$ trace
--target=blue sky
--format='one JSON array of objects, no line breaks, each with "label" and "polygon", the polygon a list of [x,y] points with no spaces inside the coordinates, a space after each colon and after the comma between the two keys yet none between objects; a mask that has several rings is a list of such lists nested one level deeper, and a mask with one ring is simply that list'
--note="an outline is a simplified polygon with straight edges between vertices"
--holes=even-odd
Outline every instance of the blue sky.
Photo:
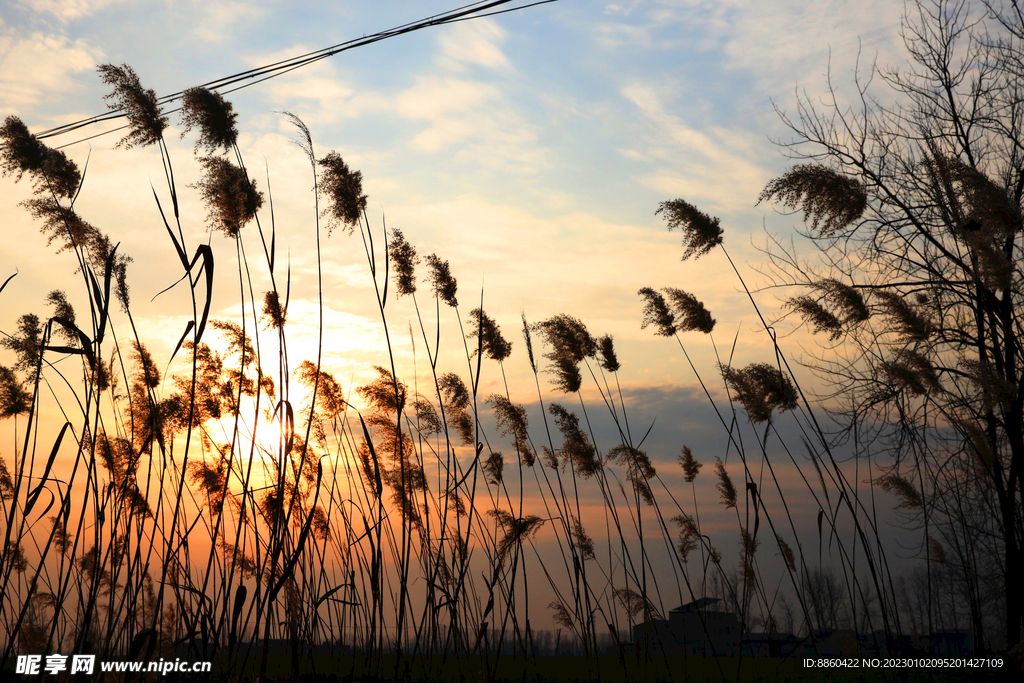
[{"label": "blue sky", "polygon": [[[403,36],[345,53],[230,96],[238,113],[248,165],[268,167],[282,243],[290,247],[294,273],[309,273],[312,213],[309,178],[280,110],[299,114],[311,128],[319,154],[334,148],[364,175],[371,213],[402,229],[422,253],[435,251],[450,262],[465,292],[485,288],[486,307],[502,323],[514,326],[522,309],[532,320],[569,312],[646,358],[664,352],[664,343],[639,329],[638,287],[671,285],[694,292],[719,318],[722,339],[730,338],[751,314],[717,254],[680,265],[676,239],[653,214],[659,202],[681,196],[722,219],[732,253],[742,263],[761,260],[751,244],[763,243],[763,225],[785,232],[799,221],[754,204],[763,184],[786,168],[787,160],[773,141],[791,138],[772,106],[792,112],[797,86],[817,100],[826,92],[826,71],[848,95],[859,48],[862,67],[898,60],[899,9],[894,3],[562,2]],[[102,111],[104,89],[93,68],[98,63],[130,63],[148,88],[168,92],[452,9],[441,2],[334,3],[45,1],[23,0],[0,9],[0,115],[17,114],[35,131]],[[80,209],[137,260],[133,280],[140,307],[174,276],[148,186],[159,181],[160,166],[152,150],[113,150],[116,134],[69,147],[72,157],[91,166]],[[3,264],[20,269],[23,291],[39,290],[36,274],[60,262],[43,249],[29,218],[12,208],[29,190],[5,181],[0,190],[11,229],[26,237],[2,247]],[[327,271],[346,287],[369,287],[360,253],[336,235],[328,248]],[[198,168],[190,158],[191,141],[171,137],[180,185],[194,181]],[[182,202],[193,240],[206,241],[201,208],[187,195]],[[328,307],[360,318],[372,315],[364,299],[328,297]],[[310,297],[308,283],[298,278],[295,298]],[[741,336],[757,345],[746,324]],[[226,265],[234,256],[222,243]]]},{"label": "blue sky", "polygon": [[[292,269],[291,339],[300,356],[316,349],[314,215],[308,165],[296,148],[281,110],[295,112],[309,125],[319,156],[334,148],[363,175],[372,223],[400,228],[422,254],[433,252],[450,261],[460,286],[463,316],[485,296],[485,306],[517,347],[505,368],[517,401],[535,400],[519,330],[521,310],[533,321],[566,312],[580,317],[595,334],[612,333],[618,342],[624,388],[656,398],[642,402],[645,420],[680,421],[670,413],[693,394],[694,376],[674,343],[641,329],[640,286],[675,286],[697,294],[719,321],[714,340],[725,354],[738,333],[736,364],[771,359],[769,346],[725,259],[718,253],[680,264],[679,239],[653,214],[660,201],[682,197],[721,218],[730,251],[752,285],[764,282],[755,270],[766,227],[786,235],[801,220],[754,204],[765,183],[788,168],[784,150],[773,142],[792,139],[774,108],[793,113],[798,89],[814,102],[828,102],[828,72],[840,97],[852,102],[854,68],[901,61],[900,2],[603,2],[565,0],[527,10],[418,32],[351,51],[229,96],[239,114],[240,147],[261,188],[271,182],[279,240]],[[373,2],[12,0],[0,7],[0,115],[19,115],[33,132],[102,112],[105,90],[93,68],[100,63],[130,64],[148,88],[166,93],[452,9],[438,0]],[[114,150],[115,134],[66,148],[71,157],[90,168],[77,209],[136,259],[129,272],[139,327],[155,355],[166,360],[191,313],[181,291],[150,299],[181,276],[152,199],[151,183],[165,194],[159,157],[153,150]],[[370,380],[383,340],[361,242],[339,233],[325,241],[325,365],[347,386]],[[5,240],[0,241],[0,278],[19,271],[0,300],[0,328],[10,330],[19,314],[43,308],[44,293],[63,286],[77,302],[71,256],[54,254],[17,202],[29,196],[29,187],[0,182]],[[234,244],[213,235],[218,260],[216,317],[238,317]],[[397,301],[388,315],[406,376],[412,373],[408,326],[415,313],[408,301]],[[199,199],[182,189],[182,215],[190,249],[209,239]],[[181,189],[199,177],[190,139],[167,138]],[[715,356],[709,338],[692,339],[692,353],[703,374],[715,381]],[[658,457],[672,463],[678,451],[672,428],[651,438],[667,447]],[[499,389],[502,376],[492,369],[483,381],[483,394]],[[465,364],[460,341],[444,361]],[[457,340],[458,330],[450,318],[443,322],[446,339]],[[771,309],[777,301],[769,290],[757,296]],[[790,337],[794,358],[807,339]],[[49,143],[73,142],[74,133]]]}]

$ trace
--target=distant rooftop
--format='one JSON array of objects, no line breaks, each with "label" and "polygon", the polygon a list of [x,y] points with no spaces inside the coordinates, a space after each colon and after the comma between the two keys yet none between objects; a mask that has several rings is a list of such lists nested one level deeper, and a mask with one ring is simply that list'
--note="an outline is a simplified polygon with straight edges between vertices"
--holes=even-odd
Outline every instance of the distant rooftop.
[{"label": "distant rooftop", "polygon": [[704,597],[671,610],[671,612],[691,612],[705,609],[714,604],[721,601],[721,599]]}]

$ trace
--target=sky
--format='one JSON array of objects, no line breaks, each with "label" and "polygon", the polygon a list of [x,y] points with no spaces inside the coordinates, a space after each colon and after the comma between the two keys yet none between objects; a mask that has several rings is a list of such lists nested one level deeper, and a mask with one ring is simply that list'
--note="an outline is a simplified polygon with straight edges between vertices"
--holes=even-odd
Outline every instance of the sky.
[{"label": "sky", "polygon": [[[513,336],[521,311],[532,321],[565,312],[581,318],[595,334],[612,333],[622,349],[630,383],[693,382],[689,370],[667,342],[640,328],[639,287],[680,287],[704,301],[718,320],[717,343],[728,345],[737,332],[753,358],[765,348],[735,277],[719,253],[680,264],[678,240],[653,213],[661,201],[681,197],[722,220],[728,248],[751,285],[758,285],[766,228],[785,235],[801,222],[755,201],[763,186],[789,166],[784,143],[794,139],[776,109],[793,117],[797,90],[820,103],[827,94],[829,71],[841,94],[852,95],[853,69],[898,62],[900,8],[893,3],[592,2],[564,1],[402,36],[348,52],[228,96],[239,115],[241,147],[261,189],[270,181],[279,236],[294,275],[293,335],[313,317],[314,284],[312,179],[282,111],[294,112],[310,127],[318,156],[334,149],[362,173],[374,227],[399,227],[421,254],[433,252],[450,261],[467,309],[484,295],[484,308]],[[0,9],[0,115],[18,115],[33,132],[102,112],[104,89],[94,69],[98,63],[130,64],[147,87],[164,94],[451,9],[439,2],[333,3],[118,2],[21,0]],[[164,183],[155,150],[115,150],[115,133],[65,148],[89,173],[78,206],[82,215],[110,234],[136,262],[130,278],[138,315],[160,328],[174,307],[166,295],[150,315],[141,307],[178,277],[149,187]],[[366,358],[381,342],[362,245],[338,233],[324,243],[331,360],[342,375],[365,372]],[[19,309],[13,298],[35,307],[31,292],[46,292],[55,270],[71,262],[48,251],[28,216],[14,207],[30,190],[7,179],[0,187],[9,239],[0,248],[0,264],[19,275],[2,304],[8,323]],[[168,136],[179,187],[195,181],[199,170],[190,153],[192,140]],[[188,243],[207,241],[207,231],[196,192],[180,192]],[[235,280],[233,246],[215,234],[219,292]],[[715,363],[708,339],[692,340],[702,367]],[[71,134],[49,143],[65,145],[86,136]],[[775,304],[774,293],[766,292],[758,300]],[[525,362],[507,370],[519,377]]]},{"label": "sky", "polygon": [[[515,347],[504,368],[514,401],[535,402],[534,384],[523,349],[520,314],[535,322],[563,312],[583,319],[592,333],[614,335],[623,369],[619,377],[638,423],[653,424],[652,457],[669,467],[686,437],[705,447],[703,460],[713,459],[714,436],[691,435],[715,420],[676,342],[642,331],[639,287],[677,287],[696,294],[718,319],[713,344],[740,364],[774,358],[768,341],[728,262],[719,251],[682,263],[679,233],[670,233],[655,212],[660,202],[681,197],[721,219],[729,252],[752,289],[767,283],[758,270],[768,230],[788,238],[802,222],[756,200],[764,185],[791,165],[785,144],[795,138],[781,115],[795,116],[798,93],[820,106],[829,102],[831,86],[841,102],[853,102],[855,70],[901,62],[900,4],[887,1],[561,1],[515,12],[426,30],[362,47],[227,96],[239,114],[240,148],[258,185],[272,195],[281,269],[290,268],[292,283],[289,329],[292,358],[315,356],[317,339],[315,219],[310,171],[283,111],[295,113],[310,127],[317,157],[334,150],[363,175],[372,229],[400,228],[421,255],[435,253],[452,264],[463,317],[481,301]],[[147,87],[164,94],[453,9],[439,0],[372,2],[13,0],[0,6],[0,116],[17,115],[34,132],[103,112],[105,90],[95,70],[97,63],[129,64]],[[129,275],[137,326],[162,367],[192,314],[181,288],[153,298],[181,276],[150,189],[168,201],[159,156],[151,149],[113,149],[120,135],[113,133],[63,148],[89,171],[76,208],[134,258]],[[385,341],[361,239],[338,231],[323,240],[324,364],[348,388],[371,379]],[[0,277],[18,273],[0,296],[0,329],[12,330],[22,312],[43,310],[45,293],[60,287],[83,306],[70,254],[55,254],[18,202],[30,196],[28,182],[0,181]],[[190,136],[179,140],[180,123],[172,113],[168,144],[180,190],[183,225],[190,251],[209,240],[217,258],[214,317],[239,318],[236,245],[216,232],[210,237],[197,193],[185,187],[199,178]],[[410,300],[389,301],[388,328],[403,377],[425,380],[422,348],[414,368],[409,328],[418,326]],[[685,341],[699,372],[718,387],[712,339],[693,333]],[[450,316],[444,319],[444,361],[461,373],[466,367],[458,329]],[[257,295],[268,287],[256,237],[245,238]],[[503,388],[503,377],[493,366],[482,379],[483,395]],[[61,146],[104,130],[102,125],[46,141]],[[754,296],[772,312],[783,293],[765,289]],[[810,338],[796,334],[785,341],[797,359]],[[433,303],[422,284],[418,303],[433,320]]]}]

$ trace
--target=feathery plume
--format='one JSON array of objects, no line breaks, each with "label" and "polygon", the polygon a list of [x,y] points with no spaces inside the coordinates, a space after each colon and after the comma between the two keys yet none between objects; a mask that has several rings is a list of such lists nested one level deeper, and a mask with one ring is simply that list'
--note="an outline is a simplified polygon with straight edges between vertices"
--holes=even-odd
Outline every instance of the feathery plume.
[{"label": "feathery plume", "polygon": [[681,561],[686,563],[690,554],[699,547],[700,534],[695,521],[692,516],[682,513],[670,519],[679,526],[679,544],[677,548]]},{"label": "feathery plume", "polygon": [[674,335],[676,331],[674,315],[670,310],[662,295],[649,286],[639,289],[638,294],[645,299],[644,317],[640,329],[646,329],[649,325],[653,325],[657,328],[655,332],[656,335],[669,337]]},{"label": "feathery plume", "polygon": [[379,376],[368,384],[357,388],[356,391],[365,402],[376,410],[389,414],[400,410],[405,405],[406,391],[406,385],[402,382],[395,380],[389,370],[376,364],[374,368]]},{"label": "feathery plume", "polygon": [[109,110],[124,111],[129,123],[129,133],[115,146],[129,149],[135,146],[147,146],[159,142],[168,124],[167,118],[162,116],[155,92],[151,89],[144,89],[137,75],[130,66],[123,64],[119,67],[111,64],[105,64],[97,67],[103,83],[113,87],[113,91],[103,98],[111,101],[108,105]]},{"label": "feathery plume", "polygon": [[574,393],[580,389],[582,382],[582,376],[577,366],[586,358],[595,356],[597,352],[597,344],[581,321],[566,314],[559,314],[547,320],[537,323],[534,327],[553,349],[544,356],[553,362],[551,370],[556,376],[555,387],[566,393]]},{"label": "feathery plume", "polygon": [[472,445],[474,441],[474,435],[473,419],[469,412],[471,406],[470,395],[466,386],[459,376],[450,372],[444,374],[438,378],[438,388],[449,417],[449,423],[453,425],[466,445]]},{"label": "feathery plume", "polygon": [[880,369],[893,388],[906,390],[910,395],[921,396],[940,393],[942,388],[935,370],[931,363],[925,356],[918,352],[910,349],[898,349],[891,359],[881,362]]},{"label": "feathery plume", "polygon": [[668,287],[663,289],[674,309],[676,325],[675,326],[678,331],[699,331],[709,335],[714,327],[716,322],[704,305],[694,295],[672,287]]},{"label": "feathery plume", "polygon": [[642,613],[644,621],[650,621],[659,618],[661,616],[651,600],[646,596],[628,587],[613,590],[613,594],[631,618],[635,618]]},{"label": "feathery plume", "polygon": [[653,494],[647,481],[655,476],[656,472],[649,458],[645,452],[625,444],[620,444],[612,449],[608,454],[607,459],[627,466],[627,478],[633,486],[636,493],[649,505],[654,505]]},{"label": "feathery plume", "polygon": [[0,419],[8,418],[27,413],[31,410],[33,398],[24,381],[19,379],[13,370],[5,366],[0,365]]},{"label": "feathery plume", "polygon": [[499,566],[504,563],[510,551],[523,540],[532,538],[543,525],[546,520],[534,515],[530,515],[520,518],[515,518],[508,512],[498,509],[492,509],[488,514],[495,518],[506,534],[498,544],[496,561]]},{"label": "feathery plume", "polygon": [[596,559],[595,547],[593,539],[587,533],[579,518],[572,517],[572,535],[576,546],[583,560]]},{"label": "feathery plume", "polygon": [[678,459],[683,469],[686,483],[692,483],[695,479],[703,465],[693,457],[691,450],[688,446],[683,446],[681,453]]},{"label": "feathery plume", "polygon": [[795,572],[796,570],[795,556],[793,550],[784,539],[777,535],[775,537],[781,554],[790,572]]},{"label": "feathery plume", "polygon": [[525,312],[521,312],[521,316],[523,325],[523,334],[529,360],[532,371],[536,374],[537,368],[532,343],[531,329],[525,317]]},{"label": "feathery plume", "polygon": [[716,485],[721,497],[721,502],[728,508],[736,508],[737,495],[735,487],[726,469],[722,460],[716,456],[715,468],[719,481]]},{"label": "feathery plume", "polygon": [[572,616],[565,606],[556,600],[549,603],[548,607],[554,612],[553,619],[554,623],[567,629],[572,629],[574,624]]},{"label": "feathery plume", "polygon": [[185,90],[182,97],[181,118],[184,129],[181,136],[182,138],[194,128],[199,128],[199,135],[194,148],[197,153],[201,147],[211,154],[220,149],[228,151],[237,143],[238,131],[236,126],[237,114],[233,112],[233,106],[218,93],[203,87],[194,87]]},{"label": "feathery plume", "polygon": [[417,418],[419,430],[424,433],[439,434],[443,431],[443,424],[438,416],[434,407],[425,397],[418,397],[412,404]]},{"label": "feathery plume", "polygon": [[907,302],[899,293],[881,290],[874,293],[875,297],[880,300],[880,308],[888,317],[893,330],[898,334],[901,340],[907,343],[926,341],[931,334],[933,329],[932,323],[925,314],[916,307]]},{"label": "feathery plume", "polygon": [[839,310],[842,316],[842,321],[846,323],[857,323],[865,321],[871,316],[863,297],[857,289],[831,278],[827,278],[812,284],[813,288],[820,293],[835,307]]},{"label": "feathery plume", "polygon": [[758,202],[776,200],[791,209],[800,209],[811,222],[811,231],[817,231],[823,238],[835,235],[860,219],[867,207],[867,193],[862,183],[826,167],[814,164],[802,164],[794,167],[783,175],[771,181],[760,194]]},{"label": "feathery plume", "polygon": [[282,305],[277,290],[265,291],[262,309],[262,314],[261,318],[266,324],[268,329],[281,329],[287,321],[287,308]]},{"label": "feathery plume", "polygon": [[564,439],[562,446],[559,450],[563,460],[563,469],[570,461],[575,471],[588,479],[602,469],[601,461],[596,456],[596,450],[580,427],[578,417],[557,403],[551,403],[549,407],[549,412],[554,418],[556,424]]},{"label": "feathery plume", "polygon": [[600,366],[605,370],[612,373],[617,372],[621,367],[614,348],[613,338],[609,333],[597,339],[598,349],[598,354]]},{"label": "feathery plume", "polygon": [[889,473],[878,477],[875,481],[882,490],[896,496],[900,501],[895,507],[895,509],[920,509],[924,506],[921,496],[912,483],[897,473]]},{"label": "feathery plume", "polygon": [[317,162],[323,168],[320,187],[322,193],[329,201],[322,213],[328,220],[328,235],[337,227],[344,226],[350,235],[353,231],[366,207],[367,197],[362,191],[362,175],[360,171],[352,171],[337,152],[333,151]]},{"label": "feathery plume", "polygon": [[781,411],[794,410],[797,406],[798,395],[791,381],[781,370],[766,363],[755,363],[738,370],[725,365],[720,365],[724,380],[747,412],[749,420],[755,424],[770,420],[773,409],[777,408]]},{"label": "feathery plume", "polygon": [[800,296],[789,299],[784,305],[793,310],[808,324],[811,325],[813,333],[828,332],[832,341],[838,340],[842,336],[843,330],[842,323],[833,313],[829,311],[819,302],[808,296]]},{"label": "feathery plume", "polygon": [[484,461],[483,469],[489,483],[496,485],[500,484],[503,479],[504,460],[500,451],[492,451]]},{"label": "feathery plume", "polygon": [[81,174],[76,164],[68,158],[63,151],[52,149],[33,136],[20,118],[8,115],[0,129],[0,140],[3,146],[0,150],[0,167],[4,176],[15,175],[15,182],[19,182],[25,172],[29,173],[33,183],[34,194],[54,194],[58,197],[73,199],[81,182]]},{"label": "feathery plume", "polygon": [[457,294],[457,282],[450,272],[449,262],[441,259],[435,254],[428,254],[425,259],[428,269],[428,281],[432,288],[434,295],[450,307],[458,307]]},{"label": "feathery plume", "polygon": [[161,383],[161,374],[148,349],[140,342],[133,340],[132,345],[131,359],[134,363],[136,367],[133,373],[132,379],[150,389],[156,388]]},{"label": "feathery plume", "polygon": [[415,249],[406,239],[402,231],[398,229],[393,229],[388,247],[388,252],[393,265],[396,291],[398,296],[412,294],[416,291],[415,267],[419,262]]},{"label": "feathery plume", "polygon": [[535,455],[529,444],[527,415],[524,407],[513,403],[506,397],[500,394],[492,394],[484,401],[493,409],[498,428],[502,437],[512,436],[517,450],[523,464],[532,467],[535,461]]},{"label": "feathery plume", "polygon": [[496,322],[491,318],[480,308],[475,308],[470,312],[469,333],[466,335],[467,339],[473,340],[480,336],[484,353],[488,358],[501,362],[511,355],[512,344],[504,339]]},{"label": "feathery plume", "polygon": [[264,199],[262,193],[256,190],[255,181],[248,178],[244,170],[221,157],[213,156],[205,156],[198,159],[204,173],[201,179],[192,186],[198,189],[207,210],[206,222],[211,228],[219,230],[229,237],[237,237],[241,229],[255,217],[257,211],[262,207]]},{"label": "feathery plume", "polygon": [[315,399],[315,406],[324,419],[332,420],[344,412],[348,404],[344,396],[342,388],[332,374],[320,369],[312,362],[308,360],[304,360],[295,371],[300,381],[304,386],[311,388],[316,384],[317,392]]},{"label": "feathery plume", "polygon": [[696,207],[682,199],[669,200],[660,203],[655,215],[663,214],[667,222],[667,226],[670,231],[679,228],[683,233],[683,245],[685,249],[681,260],[686,260],[692,256],[698,258],[722,243],[723,232],[718,218],[714,218],[700,211]]},{"label": "feathery plume", "polygon": [[34,314],[25,314],[18,319],[17,324],[18,330],[15,334],[6,336],[0,340],[0,346],[15,352],[17,359],[13,369],[29,374],[29,381],[34,381],[42,342],[42,326],[39,318]]},{"label": "feathery plume", "polygon": [[[70,326],[74,326],[76,322],[74,309],[68,301],[65,293],[60,290],[55,290],[50,292],[46,302],[54,306],[54,317],[67,322]],[[73,346],[77,344],[79,340],[77,333],[70,327],[61,323],[58,333],[65,341],[68,345]]]},{"label": "feathery plume", "polygon": [[754,556],[761,542],[744,527],[741,526],[741,535],[740,544],[741,548],[740,565],[740,573],[744,582],[748,587],[756,581],[756,576],[754,564]]}]

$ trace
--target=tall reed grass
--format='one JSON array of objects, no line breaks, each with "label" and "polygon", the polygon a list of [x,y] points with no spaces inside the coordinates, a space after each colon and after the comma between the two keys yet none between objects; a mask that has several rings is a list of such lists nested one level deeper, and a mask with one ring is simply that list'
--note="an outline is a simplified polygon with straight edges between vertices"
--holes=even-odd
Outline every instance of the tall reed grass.
[{"label": "tall reed grass", "polygon": [[[361,176],[335,152],[320,155],[304,122],[289,113],[316,197],[308,229],[315,232],[320,336],[315,358],[297,358],[289,343],[290,271],[282,265],[271,197],[252,176],[239,147],[235,112],[219,94],[195,87],[182,99],[182,128],[195,134],[202,179],[189,188],[204,201],[209,229],[225,238],[203,245],[186,241],[177,185],[167,143],[168,120],[129,66],[100,66],[113,108],[126,112],[131,127],[119,147],[157,147],[166,184],[152,195],[182,279],[167,285],[188,291],[187,321],[169,358],[154,358],[135,327],[129,289],[131,258],[75,210],[85,174],[64,152],[46,147],[14,116],[2,126],[4,171],[31,179],[35,194],[23,206],[39,221],[50,245],[73,254],[87,311],[74,311],[65,292],[51,293],[52,315],[25,314],[2,340],[15,365],[0,368],[2,415],[13,422],[14,445],[0,463],[4,537],[0,565],[0,619],[5,664],[16,654],[95,653],[102,659],[214,659],[223,678],[325,675],[372,680],[452,676],[493,681],[506,661],[523,662],[523,677],[545,679],[544,655],[579,655],[576,678],[597,680],[605,661],[626,668],[632,627],[681,603],[715,593],[738,613],[744,630],[781,630],[782,612],[809,639],[825,624],[813,591],[824,546],[832,550],[858,627],[900,633],[900,613],[872,494],[842,467],[768,322],[774,356],[743,368],[730,365],[736,342],[709,377],[690,364],[726,436],[723,453],[702,455],[679,443],[679,464],[689,491],[671,486],[659,471],[666,454],[648,454],[620,380],[620,364],[612,336],[594,336],[582,321],[567,313],[531,322],[524,314],[514,339],[479,305],[468,305],[443,255],[421,255],[401,231],[376,226],[367,216]],[[320,266],[327,239],[363,249],[385,341],[372,380],[350,392],[322,364],[325,273]],[[686,358],[689,335],[712,334],[716,321],[695,295],[671,287],[642,289],[643,326],[675,342]],[[718,220],[679,199],[660,206],[669,228],[683,231],[685,258],[726,251]],[[237,271],[238,315],[232,320],[211,319],[215,265]],[[396,361],[395,308],[411,302],[418,368]],[[514,397],[503,377],[509,362],[529,363],[535,394]],[[788,503],[809,496],[817,508],[817,538],[808,538]],[[708,532],[709,523],[734,517],[739,566],[725,562],[721,548],[736,541]],[[719,491],[723,508],[697,510],[697,489]],[[441,367],[441,351],[456,348],[464,358],[458,367]],[[806,487],[789,491],[778,474],[792,468]],[[484,378],[501,378],[506,391],[483,395]],[[740,669],[715,659],[716,675],[734,679]],[[612,441],[596,438],[598,419],[614,426]],[[441,333],[445,316],[461,331],[454,338]],[[600,517],[583,511],[594,498],[602,502]],[[764,502],[764,488],[774,489],[781,504]],[[800,445],[786,442],[796,428]]]}]

